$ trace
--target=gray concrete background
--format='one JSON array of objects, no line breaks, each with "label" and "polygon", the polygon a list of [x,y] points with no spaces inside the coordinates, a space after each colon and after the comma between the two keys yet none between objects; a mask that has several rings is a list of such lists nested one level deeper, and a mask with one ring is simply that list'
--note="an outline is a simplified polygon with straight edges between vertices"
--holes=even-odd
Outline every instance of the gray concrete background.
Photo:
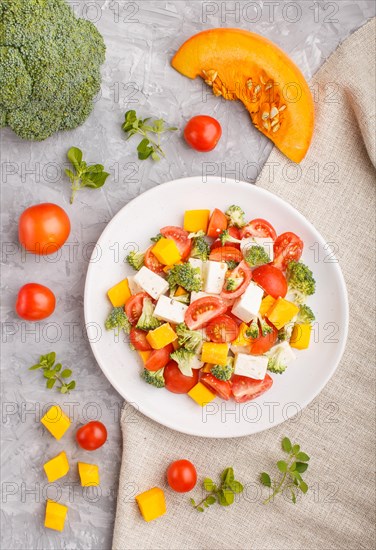
[{"label": "gray concrete background", "polygon": [[[1,189],[3,241],[2,252],[2,443],[2,549],[110,549],[116,503],[117,483],[122,445],[118,423],[122,399],[103,376],[95,361],[85,334],[83,312],[83,290],[90,252],[107,223],[122,206],[150,187],[175,178],[206,173],[253,182],[271,150],[271,144],[253,128],[248,116],[240,103],[230,103],[214,97],[199,81],[187,81],[169,66],[171,55],[186,38],[203,29],[221,26],[240,27],[265,35],[287,51],[309,79],[341,41],[375,14],[375,1],[299,2],[255,2],[147,1],[81,1],[71,2],[77,14],[96,23],[108,46],[102,86],[93,112],[85,124],[72,132],[60,133],[41,143],[22,142],[8,129],[1,130],[2,183]],[[125,143],[121,128],[124,112],[134,107],[142,116],[155,115],[180,128],[194,114],[209,114],[221,121],[223,138],[214,152],[202,155],[188,149],[178,133],[165,139],[166,159],[158,163],[138,161],[135,152],[137,144],[136,137]],[[65,208],[71,219],[72,229],[69,241],[60,254],[50,257],[35,257],[21,253],[17,239],[17,221],[24,208],[39,202],[54,202]],[[69,183],[63,175],[66,151],[73,145],[80,147],[90,162],[102,162],[112,175],[103,189],[80,191],[73,206],[69,205]],[[20,321],[13,310],[18,288],[31,280],[50,286],[58,298],[55,314],[44,322],[31,324]],[[67,397],[45,389],[40,373],[27,371],[40,355],[55,350],[63,365],[73,369],[78,388]],[[109,439],[105,446],[92,455],[79,449],[74,441],[75,428],[81,423],[100,417],[108,428]],[[58,403],[73,416],[73,426],[61,442],[55,441],[39,423],[41,413],[53,402]],[[70,506],[65,531],[61,534],[43,528],[45,501],[48,496]],[[83,492],[79,485],[76,464],[77,460],[99,463],[102,483],[99,493]],[[44,462],[65,449],[72,465],[68,476],[52,485],[47,485],[42,467]]]}]

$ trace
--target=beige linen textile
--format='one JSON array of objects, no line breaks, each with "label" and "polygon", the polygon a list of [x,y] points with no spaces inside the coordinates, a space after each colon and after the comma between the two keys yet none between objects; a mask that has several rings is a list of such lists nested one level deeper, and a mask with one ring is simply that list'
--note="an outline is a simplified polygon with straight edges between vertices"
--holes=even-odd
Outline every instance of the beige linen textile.
[{"label": "beige linen textile", "polygon": [[[122,417],[123,453],[113,545],[114,550],[133,549],[339,549],[348,550],[375,548],[374,507],[374,368],[374,256],[375,114],[375,19],[350,37],[327,61],[312,81],[318,98],[315,136],[307,157],[300,165],[302,174],[294,183],[288,181],[287,159],[274,149],[268,161],[275,164],[273,179],[268,166],[262,171],[257,184],[286,199],[309,219],[327,240],[338,244],[338,255],[348,288],[350,307],[350,324],[348,344],[339,368],[319,397],[295,419],[260,434],[234,440],[208,440],[183,435],[158,425],[140,414],[132,418],[127,407]],[[224,467],[234,464],[236,475],[249,488],[236,504],[226,509],[215,506],[201,514],[190,508],[186,496],[173,495],[167,488],[168,514],[149,525],[141,519],[133,495],[156,485],[165,487],[164,471],[168,462],[183,457],[192,459],[201,475],[217,476]],[[279,442],[285,433],[298,442],[313,457],[306,478],[311,490],[295,507],[280,497],[268,506],[262,505],[256,481],[261,470],[269,471],[280,457]],[[335,95],[328,97],[328,83],[335,83]],[[193,493],[195,497],[201,495],[198,487]]]}]

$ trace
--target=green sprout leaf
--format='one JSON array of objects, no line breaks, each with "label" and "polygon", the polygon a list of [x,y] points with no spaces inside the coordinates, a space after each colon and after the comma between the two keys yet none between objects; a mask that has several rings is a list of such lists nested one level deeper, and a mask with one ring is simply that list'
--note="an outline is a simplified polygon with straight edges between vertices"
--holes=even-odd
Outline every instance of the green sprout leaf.
[{"label": "green sprout leaf", "polygon": [[72,192],[70,202],[73,203],[76,193],[81,189],[85,187],[96,189],[102,187],[110,174],[104,171],[104,166],[100,164],[89,165],[84,161],[82,160],[83,154],[81,150],[76,147],[72,147],[68,150],[67,157],[76,172],[69,169],[65,169],[65,173],[71,182],[71,188]]},{"label": "green sprout leaf", "polygon": [[211,478],[206,477],[203,481],[203,487],[208,494],[197,504],[194,499],[190,498],[190,503],[194,508],[200,512],[206,508],[216,503],[225,507],[232,505],[235,500],[235,494],[240,494],[244,489],[242,484],[234,478],[234,471],[232,467],[224,469],[220,476],[220,484],[217,486]]},{"label": "green sprout leaf", "polygon": [[57,381],[60,385],[56,386],[60,393],[65,394],[72,390],[76,387],[76,382],[73,380],[66,382],[65,380],[73,375],[71,369],[64,369],[61,373],[62,363],[56,363],[55,365],[56,355],[55,351],[40,357],[39,363],[29,367],[29,370],[37,370],[41,369],[43,373],[43,376],[46,380],[46,389],[52,389],[55,385]]}]

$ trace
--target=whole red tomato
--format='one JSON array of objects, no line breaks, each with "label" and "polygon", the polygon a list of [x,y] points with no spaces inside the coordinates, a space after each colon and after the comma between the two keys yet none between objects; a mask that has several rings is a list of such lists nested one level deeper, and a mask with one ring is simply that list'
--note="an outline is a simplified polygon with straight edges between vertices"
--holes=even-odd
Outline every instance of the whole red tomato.
[{"label": "whole red tomato", "polygon": [[99,448],[106,442],[107,438],[107,430],[103,423],[96,421],[91,421],[77,430],[76,437],[77,442],[82,448],[86,450],[91,451],[95,450]]},{"label": "whole red tomato", "polygon": [[195,467],[189,460],[183,459],[171,463],[167,470],[167,478],[169,486],[175,491],[181,493],[189,492],[195,487],[197,480],[197,472]]},{"label": "whole red tomato", "polygon": [[222,134],[222,129],[220,123],[215,119],[209,116],[203,115],[198,115],[189,120],[184,131],[184,137],[187,143],[194,149],[201,152],[207,152],[213,150],[216,146],[220,139]]},{"label": "whole red tomato", "polygon": [[50,316],[54,312],[56,301],[54,293],[47,287],[36,283],[28,283],[20,288],[17,298],[16,305],[16,312],[20,318],[30,321],[35,321],[44,319]]},{"label": "whole red tomato", "polygon": [[44,204],[35,205],[28,208],[21,214],[19,221],[19,240],[22,246],[27,250],[35,254],[42,255],[51,254],[57,251],[66,241],[70,233],[70,221],[68,216],[64,210],[58,205],[50,203],[42,203]]}]

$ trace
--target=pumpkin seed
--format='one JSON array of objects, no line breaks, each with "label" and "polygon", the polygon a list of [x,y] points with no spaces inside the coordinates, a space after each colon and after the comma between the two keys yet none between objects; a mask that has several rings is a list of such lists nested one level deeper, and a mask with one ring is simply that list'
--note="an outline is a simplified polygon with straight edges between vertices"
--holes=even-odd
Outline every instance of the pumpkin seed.
[{"label": "pumpkin seed", "polygon": [[262,76],[260,76],[260,80],[261,84],[265,85],[265,81]]},{"label": "pumpkin seed", "polygon": [[269,117],[269,112],[265,111],[262,114],[262,118],[263,120],[267,120]]},{"label": "pumpkin seed", "polygon": [[254,94],[258,94],[261,90],[261,86],[259,85],[258,84],[255,88],[254,92],[256,93]]},{"label": "pumpkin seed", "polygon": [[279,109],[279,112],[281,112],[286,109],[286,105],[282,105]]},{"label": "pumpkin seed", "polygon": [[273,134],[274,133],[278,131],[280,127],[280,124],[275,125],[272,129]]},{"label": "pumpkin seed", "polygon": [[270,130],[270,122],[268,121],[264,121],[263,123],[263,127],[268,131]]},{"label": "pumpkin seed", "polygon": [[270,87],[271,89],[273,85],[272,83],[268,83],[265,87],[265,89],[266,91],[270,89]]},{"label": "pumpkin seed", "polygon": [[249,90],[252,89],[253,85],[252,79],[248,79],[246,85],[247,83],[247,87]]},{"label": "pumpkin seed", "polygon": [[277,115],[278,115],[279,111],[277,107],[276,106],[272,106],[270,114],[270,117],[273,118]]},{"label": "pumpkin seed", "polygon": [[279,122],[276,118],[275,120],[272,120],[271,125],[272,127],[280,123]]}]

